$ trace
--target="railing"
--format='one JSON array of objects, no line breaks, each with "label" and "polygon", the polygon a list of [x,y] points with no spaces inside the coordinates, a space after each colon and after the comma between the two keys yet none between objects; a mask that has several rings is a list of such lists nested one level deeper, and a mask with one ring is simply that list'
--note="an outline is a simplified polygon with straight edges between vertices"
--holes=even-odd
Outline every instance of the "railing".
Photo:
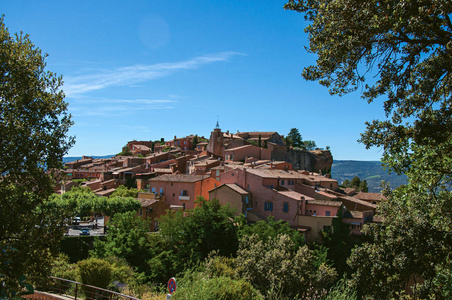
[{"label": "railing", "polygon": [[60,295],[70,296],[76,299],[92,299],[90,300],[99,299],[107,299],[111,300],[116,299],[121,299],[139,300],[139,299],[116,292],[112,291],[89,285],[86,285],[78,282],[56,277],[50,276],[51,281],[47,289],[49,292],[56,293]]}]

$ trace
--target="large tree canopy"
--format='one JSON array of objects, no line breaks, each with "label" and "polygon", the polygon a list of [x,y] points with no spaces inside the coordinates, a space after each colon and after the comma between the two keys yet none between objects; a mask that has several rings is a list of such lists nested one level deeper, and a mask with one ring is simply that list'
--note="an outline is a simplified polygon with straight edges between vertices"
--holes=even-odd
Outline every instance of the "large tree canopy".
[{"label": "large tree canopy", "polygon": [[62,231],[53,226],[54,221],[49,219],[50,213],[43,211],[44,205],[39,208],[53,191],[53,179],[45,170],[62,167],[62,158],[73,143],[73,139],[65,137],[72,122],[67,110],[67,104],[64,100],[64,94],[60,89],[63,79],[46,70],[45,56],[30,40],[28,35],[18,34],[11,36],[5,26],[3,16],[0,21],[0,197],[0,292],[9,297],[8,288],[16,286],[20,274],[35,275],[45,272],[50,252],[56,250],[55,244]]},{"label": "large tree canopy", "polygon": [[317,81],[329,88],[331,94],[341,95],[363,87],[362,97],[370,102],[383,95],[387,98],[384,107],[388,119],[383,121],[375,120],[367,124],[367,130],[361,137],[366,146],[383,146],[385,159],[396,156],[400,164],[389,164],[398,172],[406,171],[410,164],[409,155],[412,142],[431,146],[446,143],[451,153],[452,111],[451,107],[452,59],[452,25],[451,20],[452,0],[430,0],[418,1],[396,0],[348,0],[340,1],[318,0],[289,0],[284,8],[302,12],[309,24],[305,29],[309,36],[310,43],[307,51],[318,55],[316,65],[305,68],[302,75],[305,79]]},{"label": "large tree canopy", "polygon": [[389,1],[363,0],[328,1],[324,0],[290,0],[284,8],[302,12],[309,24],[305,30],[309,34],[310,44],[308,50],[318,56],[316,65],[305,68],[301,76],[308,80],[316,80],[330,89],[330,93],[341,95],[362,87],[362,97],[370,102],[381,96],[385,98],[384,104],[387,120],[367,122],[367,129],[360,140],[368,147],[381,145],[384,149],[383,160],[387,166],[408,176],[409,184],[388,192],[388,200],[378,209],[383,218],[383,226],[373,226],[365,230],[370,241],[353,250],[349,263],[354,269],[353,277],[361,295],[377,299],[390,299],[400,297],[404,292],[412,293],[414,299],[449,299],[452,294],[451,259],[452,202],[450,189],[452,185],[452,111],[451,106],[452,72],[452,0],[427,0],[421,1],[393,0]]}]

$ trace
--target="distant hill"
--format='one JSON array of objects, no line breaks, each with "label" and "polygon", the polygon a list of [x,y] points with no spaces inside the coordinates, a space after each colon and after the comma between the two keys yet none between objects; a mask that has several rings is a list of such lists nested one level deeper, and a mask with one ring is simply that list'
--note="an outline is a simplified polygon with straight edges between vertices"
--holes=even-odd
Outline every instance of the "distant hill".
[{"label": "distant hill", "polygon": [[380,161],[362,161],[340,160],[334,160],[332,167],[332,178],[337,180],[341,184],[345,179],[351,180],[354,176],[358,176],[362,180],[366,180],[369,188],[369,192],[380,192],[381,188],[380,185],[381,181],[389,182],[392,189],[407,183],[407,178],[405,175],[399,176],[393,173],[389,174],[388,171],[384,170]]},{"label": "distant hill", "polygon": [[[82,159],[82,157],[63,157],[63,163],[71,162],[77,160]],[[104,156],[91,156],[89,157],[96,158],[110,158],[116,155],[106,155]]]}]

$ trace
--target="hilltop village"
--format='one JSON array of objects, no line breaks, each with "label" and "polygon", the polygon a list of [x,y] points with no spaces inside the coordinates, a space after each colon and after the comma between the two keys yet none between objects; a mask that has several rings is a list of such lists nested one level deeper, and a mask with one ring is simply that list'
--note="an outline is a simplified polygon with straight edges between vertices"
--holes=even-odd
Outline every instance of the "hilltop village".
[{"label": "hilltop village", "polygon": [[351,234],[360,234],[364,224],[373,222],[381,223],[381,219],[375,215],[377,205],[386,198],[380,194],[357,192],[350,188],[340,188],[337,181],[330,176],[333,159],[329,150],[316,149],[311,151],[289,148],[285,144],[284,137],[275,132],[238,132],[234,134],[220,129],[218,122],[209,139],[192,135],[167,141],[156,142],[148,141],[128,141],[125,151],[130,155],[119,155],[105,159],[94,159],[89,157],[66,163],[64,169],[60,171],[60,182],[55,188],[55,192],[64,193],[77,186],[80,179],[89,179],[81,184],[90,188],[96,195],[108,197],[121,185],[136,186],[139,191],[138,196],[142,206],[136,215],[150,221],[151,229],[158,231],[158,218],[169,211],[191,209],[196,206],[195,200],[200,196],[206,199],[218,199],[221,204],[228,204],[246,217],[250,224],[274,215],[275,220],[285,220],[292,227],[303,233],[307,241],[320,241],[322,231],[333,230],[332,224],[334,219],[340,218],[342,222],[350,224]]}]

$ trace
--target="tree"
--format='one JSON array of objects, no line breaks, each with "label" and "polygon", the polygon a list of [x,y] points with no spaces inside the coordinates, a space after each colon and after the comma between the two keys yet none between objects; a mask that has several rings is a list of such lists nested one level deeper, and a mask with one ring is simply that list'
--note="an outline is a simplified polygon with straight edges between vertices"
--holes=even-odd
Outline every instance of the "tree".
[{"label": "tree", "polygon": [[195,135],[192,140],[192,150],[195,149],[196,149],[196,145],[198,144],[198,137],[199,136]]},{"label": "tree", "polygon": [[127,188],[126,186],[122,185],[120,185],[112,194],[110,197],[127,197],[138,198],[138,193],[143,191],[140,191],[135,188]]},{"label": "tree", "polygon": [[138,269],[139,272],[147,271],[145,261],[151,257],[148,242],[149,224],[144,220],[142,218],[136,217],[136,213],[133,212],[117,213],[112,219],[108,227],[109,231],[106,239],[104,240],[97,239],[94,243],[94,250],[93,254],[98,257],[105,258],[112,256],[125,259],[130,265]]},{"label": "tree", "polygon": [[122,147],[122,151],[119,153],[117,154],[120,156],[132,156],[133,154],[130,150],[128,146],[126,145]]},{"label": "tree", "polygon": [[304,146],[303,145],[302,141],[302,137],[297,128],[292,128],[286,138],[286,142],[287,146],[300,147]]},{"label": "tree", "polygon": [[63,79],[51,72],[45,70],[47,54],[43,54],[30,40],[28,35],[22,33],[11,36],[1,16],[0,22],[0,173],[2,177],[0,181],[0,209],[1,213],[0,232],[0,294],[17,288],[19,284],[18,279],[22,273],[31,278],[42,277],[50,267],[50,257],[56,252],[58,239],[62,236],[62,231],[52,225],[46,229],[47,213],[36,209],[53,193],[53,179],[49,171],[62,168],[62,159],[74,142],[73,137],[66,137],[69,128],[72,124],[71,117],[67,112],[67,104],[64,100],[64,93],[60,89]]},{"label": "tree", "polygon": [[289,236],[294,245],[295,249],[305,244],[304,240],[304,236],[296,230],[292,229],[288,223],[282,220],[275,221],[274,216],[269,216],[266,220],[262,220],[250,225],[244,225],[240,227],[238,234],[240,238],[247,236],[256,235],[259,240],[266,242],[270,239],[273,238],[273,239],[282,234]]},{"label": "tree", "polygon": [[317,289],[322,289],[333,283],[336,276],[335,270],[324,264],[316,267],[314,252],[306,246],[295,248],[289,236],[282,234],[275,238],[271,238],[266,242],[259,240],[256,235],[248,236],[241,238],[240,247],[236,261],[239,274],[264,295],[271,296],[269,295],[277,296],[277,299],[294,299],[300,296],[312,286]]},{"label": "tree", "polygon": [[[367,123],[367,130],[362,136],[361,140],[368,148],[372,146],[383,146],[383,160],[398,172],[404,171],[410,166],[411,148],[412,143],[433,147],[450,141],[452,129],[451,88],[452,48],[452,23],[450,18],[452,11],[452,3],[448,0],[408,1],[404,0],[390,1],[369,0],[365,1],[289,0],[285,8],[303,13],[309,24],[305,29],[309,36],[310,43],[307,51],[317,54],[316,65],[304,68],[302,75],[306,80],[317,81],[328,88],[332,95],[342,95],[363,87],[362,97],[370,103],[380,96],[388,97],[383,106],[389,120]],[[372,85],[367,79],[372,76]]]},{"label": "tree", "polygon": [[[452,194],[448,189],[451,185],[450,177],[431,170],[433,162],[430,155],[436,151],[426,149],[422,152],[416,149],[416,162],[408,174],[409,184],[392,191],[386,189],[387,200],[380,205],[379,212],[384,218],[384,226],[372,226],[364,230],[369,241],[353,251],[349,261],[350,266],[354,268],[353,281],[361,294],[370,295],[376,298],[385,298],[398,297],[396,293],[402,293],[406,290],[414,294],[414,299],[448,299],[452,294],[452,279],[450,275],[452,271],[452,242],[450,234],[452,230]],[[452,168],[452,163],[450,159],[445,166],[443,161],[443,168]],[[409,281],[417,284],[410,286]]]},{"label": "tree", "polygon": [[302,146],[304,148],[307,150],[315,150],[317,147],[316,143],[314,142],[316,141],[308,140],[307,141],[303,141]]},{"label": "tree", "polygon": [[368,190],[368,185],[366,180],[362,180],[364,181],[361,181],[359,185],[359,190],[362,192],[366,192],[367,194]]},{"label": "tree", "polygon": [[99,197],[95,194],[94,194],[90,188],[82,187],[76,187],[62,195],[57,195],[55,194],[50,197],[48,202],[53,206],[60,207],[60,215],[64,218],[69,218],[76,215],[85,216],[95,213],[101,213],[113,217],[116,213],[132,212],[136,212],[141,206],[140,200],[130,197],[111,196],[110,198],[104,197]]},{"label": "tree", "polygon": [[[383,226],[371,226],[365,230],[370,242],[354,249],[348,264],[355,268],[354,282],[358,284],[358,293],[376,299],[397,297],[406,291],[413,293],[413,298],[429,298],[444,299],[450,297],[452,290],[451,270],[451,202],[451,193],[447,190],[452,184],[452,111],[451,107],[452,33],[452,4],[449,0],[403,1],[337,1],[315,0],[295,1],[291,0],[284,7],[304,13],[310,25],[306,28],[310,41],[309,51],[318,55],[316,65],[305,68],[302,75],[307,80],[317,80],[330,89],[330,93],[341,95],[363,87],[362,97],[370,102],[381,96],[385,96],[384,108],[388,119],[383,121],[375,120],[367,124],[367,129],[360,139],[367,147],[376,146],[383,147],[383,161],[389,169],[408,175],[408,185],[400,187],[388,195],[388,199],[379,211],[384,219]],[[368,81],[369,76],[373,77],[372,84]]]},{"label": "tree", "polygon": [[183,212],[179,211],[174,214],[167,214],[161,218],[159,233],[166,239],[177,243],[179,255],[187,262],[198,262],[206,258],[211,251],[216,250],[220,250],[220,255],[229,256],[235,254],[238,246],[237,230],[232,221],[235,212],[228,206],[222,206],[216,198],[209,201],[199,196],[197,200],[198,206],[191,210],[185,212],[186,216],[183,216]]},{"label": "tree", "polygon": [[357,189],[358,189],[361,183],[361,179],[357,176],[354,176],[352,180],[350,182],[350,187]]}]

